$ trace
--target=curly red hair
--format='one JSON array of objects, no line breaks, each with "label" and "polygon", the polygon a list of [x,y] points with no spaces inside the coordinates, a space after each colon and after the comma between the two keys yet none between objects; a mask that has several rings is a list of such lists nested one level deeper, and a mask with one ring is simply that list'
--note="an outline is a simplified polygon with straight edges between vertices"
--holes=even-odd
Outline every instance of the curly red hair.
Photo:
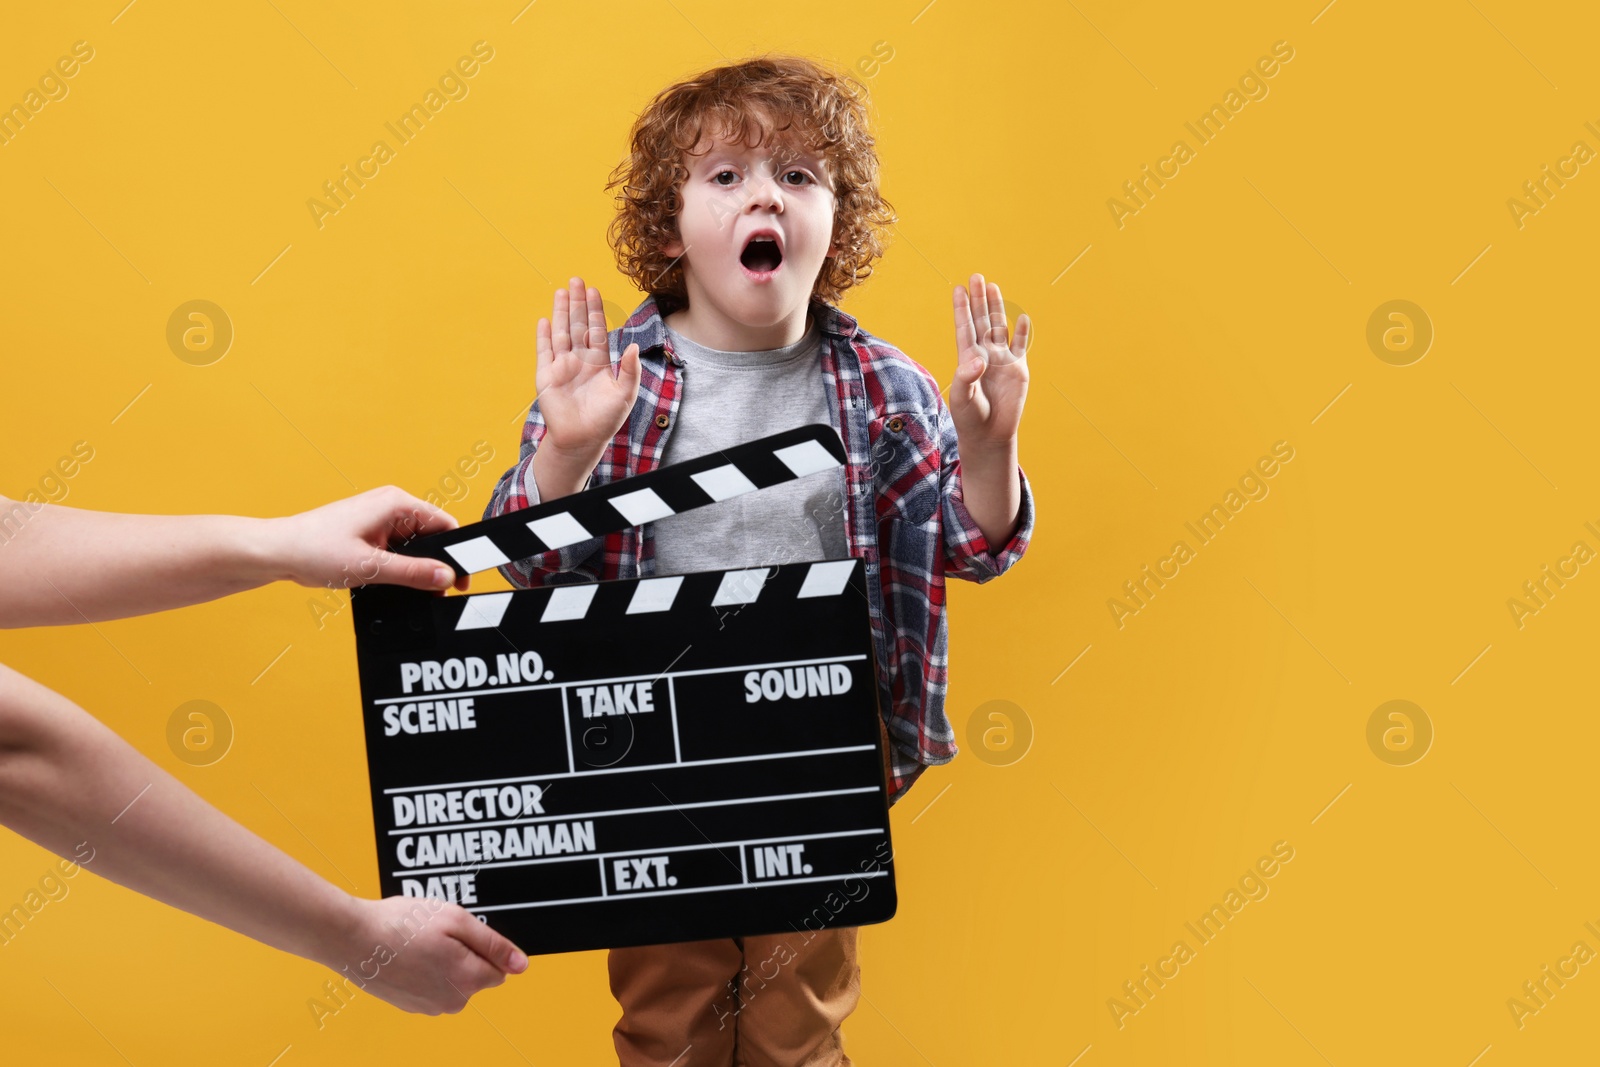
[{"label": "curly red hair", "polygon": [[869,125],[865,86],[808,58],[790,55],[763,55],[703,72],[662,90],[636,119],[630,135],[630,154],[616,166],[605,188],[621,188],[608,233],[620,269],[642,291],[654,296],[663,315],[688,305],[682,257],[670,257],[661,250],[678,238],[677,218],[681,205],[680,190],[690,174],[685,159],[709,136],[719,136],[753,148],[793,139],[826,159],[836,201],[833,238],[842,251],[826,259],[813,288],[813,298],[836,304],[847,290],[869,278],[874,260],[883,254],[882,229],[897,221],[893,207],[879,192],[879,165]]}]

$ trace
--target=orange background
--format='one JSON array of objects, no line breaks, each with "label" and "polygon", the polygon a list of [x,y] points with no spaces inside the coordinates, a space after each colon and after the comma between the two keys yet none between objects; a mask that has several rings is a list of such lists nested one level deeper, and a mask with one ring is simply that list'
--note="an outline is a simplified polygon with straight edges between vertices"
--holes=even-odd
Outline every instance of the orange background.
[{"label": "orange background", "polygon": [[[1600,526],[1600,482],[1593,470],[1592,250],[1600,182],[1576,161],[1536,213],[1508,205],[1600,127],[1593,12],[1571,3],[1528,14],[1507,3],[1232,5],[817,3],[789,8],[716,2],[357,4],[331,11],[299,0],[226,6],[114,1],[11,12],[0,40],[0,104],[21,99],[81,39],[95,54],[0,152],[7,252],[0,267],[7,414],[0,491],[20,497],[81,440],[95,453],[66,483],[68,505],[111,510],[281,515],[385,482],[441,495],[464,522],[479,516],[533,393],[533,329],[556,284],[580,274],[622,312],[640,299],[618,281],[603,234],[612,208],[603,187],[635,112],[672,79],[765,49],[797,50],[857,71],[874,96],[886,194],[901,215],[876,274],[843,307],[947,381],[954,365],[950,287],[980,270],[1038,325],[1020,456],[1038,495],[1039,526],[1027,558],[1000,582],[952,590],[950,711],[967,749],[894,808],[901,912],[864,935],[864,1001],[844,1030],[858,1063],[1539,1065],[1575,1061],[1592,1046],[1600,982],[1585,966],[1519,1027],[1506,1002],[1600,926],[1600,864],[1592,850],[1593,648],[1600,584],[1583,565],[1521,625],[1508,603]],[[10,1055],[84,1063],[606,1062],[614,1018],[601,952],[549,958],[453,1018],[411,1018],[364,997],[317,1028],[307,1007],[326,971],[83,875],[0,953]],[[339,884],[370,895],[377,887],[351,635],[344,612],[318,619],[315,591],[281,585],[175,613],[102,625],[0,634],[0,659],[73,697],[220,807]],[[316,223],[306,204],[480,39],[495,56],[338,214]],[[198,698],[222,708],[236,735],[222,760],[191,767],[166,740],[174,709]],[[235,335],[220,361],[191,366],[166,341],[173,310],[199,298],[223,308]],[[1208,545],[1186,531],[1281,441],[1294,451]],[[22,900],[52,859],[15,835],[0,835],[0,906]],[[1283,841],[1294,856],[1257,883],[1209,945],[1186,930]],[[1108,602],[1182,540],[1194,555],[1120,628]],[[1193,155],[1119,227],[1109,201],[1183,139]],[[1279,42],[1294,53],[1267,78],[1246,82],[1222,132],[1203,145],[1185,126],[1221,103]],[[1193,956],[1134,1013],[1124,988],[1182,940]],[[494,458],[468,478],[450,474],[481,440]],[[1368,721],[1390,700],[1415,704],[1408,720]]]}]

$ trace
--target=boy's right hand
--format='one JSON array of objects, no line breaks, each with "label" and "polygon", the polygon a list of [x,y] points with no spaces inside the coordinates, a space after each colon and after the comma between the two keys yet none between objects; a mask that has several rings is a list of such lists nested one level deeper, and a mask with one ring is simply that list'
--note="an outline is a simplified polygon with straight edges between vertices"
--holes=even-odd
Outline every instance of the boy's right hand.
[{"label": "boy's right hand", "polygon": [[574,276],[566,289],[554,294],[552,319],[539,319],[536,334],[537,359],[536,376],[537,399],[546,425],[543,445],[567,456],[596,460],[627,419],[640,389],[641,373],[638,344],[629,344],[613,376],[604,314],[600,292]]}]

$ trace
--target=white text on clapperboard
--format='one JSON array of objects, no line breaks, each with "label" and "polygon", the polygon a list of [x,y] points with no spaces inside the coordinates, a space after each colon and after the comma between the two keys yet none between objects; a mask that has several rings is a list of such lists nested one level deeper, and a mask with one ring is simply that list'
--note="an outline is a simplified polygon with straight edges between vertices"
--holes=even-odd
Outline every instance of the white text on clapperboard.
[{"label": "white text on clapperboard", "polygon": [[[597,853],[595,819],[545,818],[544,787],[530,782],[409,791],[392,796],[395,833],[394,855],[402,869],[418,869],[417,876],[401,880],[405,895],[442,897],[468,905],[477,904],[476,868],[483,864]],[[655,682],[632,680],[551,683],[554,674],[537,651],[495,655],[493,664],[477,656],[400,663],[401,693],[431,698],[390,702],[383,711],[385,737],[477,729],[477,699],[497,687],[568,689],[582,718],[657,714]],[[742,670],[743,699],[748,704],[836,696],[852,689],[852,672],[843,662]],[[597,856],[608,868],[612,892],[627,893],[677,886],[667,855],[617,857]],[[792,841],[770,844],[750,843],[751,883],[813,874],[804,843]]]}]

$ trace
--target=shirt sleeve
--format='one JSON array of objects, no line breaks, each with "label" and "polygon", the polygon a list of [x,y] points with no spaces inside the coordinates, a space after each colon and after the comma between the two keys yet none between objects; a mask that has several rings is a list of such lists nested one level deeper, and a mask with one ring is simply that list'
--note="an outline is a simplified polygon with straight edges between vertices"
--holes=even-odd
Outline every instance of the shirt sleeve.
[{"label": "shirt sleeve", "polygon": [[[604,537],[595,537],[503,565],[499,569],[509,583],[521,587],[531,587],[568,581],[599,580],[598,563],[589,562],[604,542]],[[523,429],[518,462],[501,476],[494,489],[484,514],[487,519],[532,506],[541,502],[532,467],[533,458],[545,434],[546,427],[536,399],[531,407]],[[582,489],[592,488],[595,477],[592,471]]]},{"label": "shirt sleeve", "polygon": [[1017,530],[1004,545],[992,548],[965,505],[961,487],[961,469],[956,432],[947,407],[941,398],[938,405],[941,511],[946,575],[982,584],[1002,574],[1020,559],[1027,547],[1034,525],[1034,502],[1029,481],[1019,464],[1020,498]]}]

